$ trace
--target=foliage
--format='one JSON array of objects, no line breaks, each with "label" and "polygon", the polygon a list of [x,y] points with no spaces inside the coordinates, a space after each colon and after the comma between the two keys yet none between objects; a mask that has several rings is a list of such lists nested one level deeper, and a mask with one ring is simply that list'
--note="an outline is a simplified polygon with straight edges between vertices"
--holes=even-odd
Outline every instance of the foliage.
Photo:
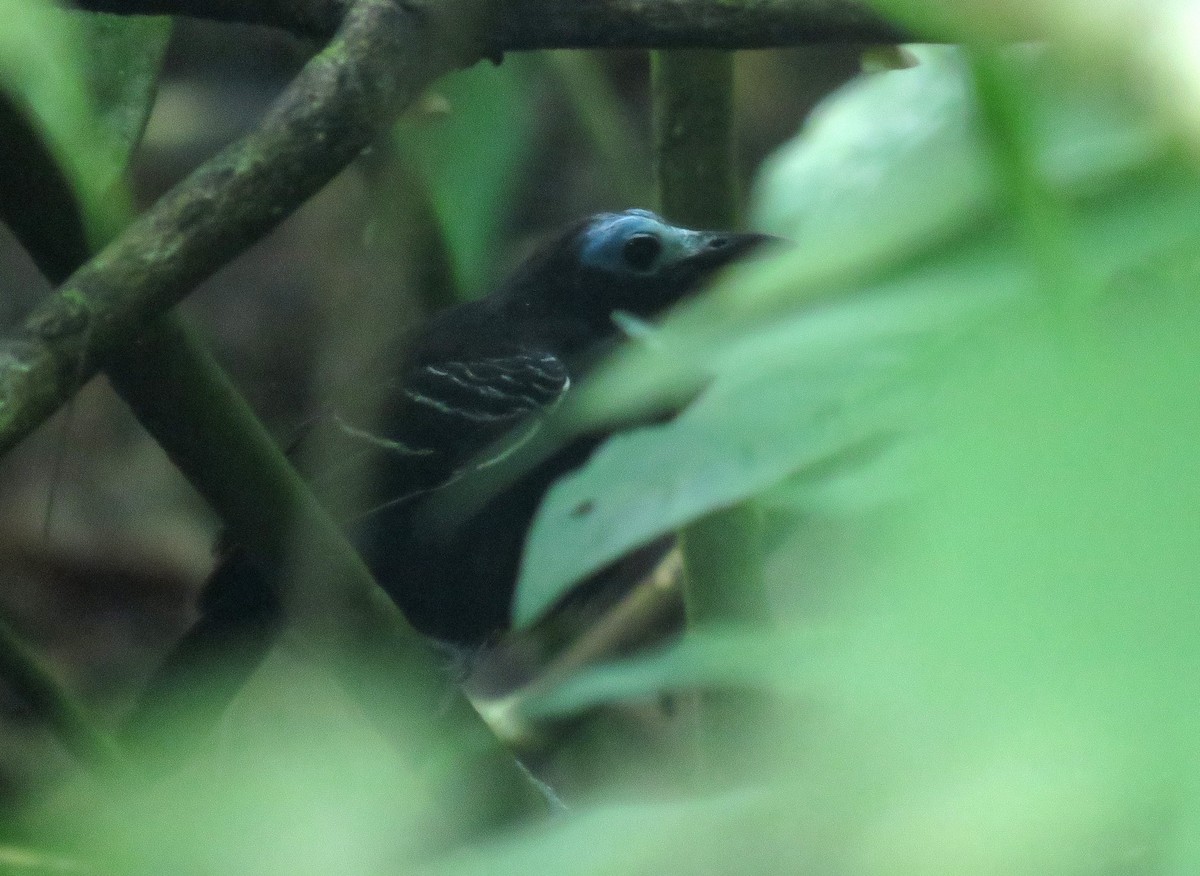
[{"label": "foliage", "polygon": [[[1193,873],[1197,865],[1196,668],[1193,587],[1200,551],[1191,515],[1200,503],[1197,280],[1200,276],[1200,179],[1190,153],[1191,113],[1168,99],[1196,92],[1200,79],[1175,64],[1168,78],[1148,79],[1145,46],[1086,26],[1073,3],[1016,4],[998,26],[983,4],[892,2],[887,7],[976,42],[967,48],[913,48],[915,66],[865,75],[830,98],[758,174],[750,209],[756,225],[793,241],[635,338],[563,408],[564,429],[584,430],[690,400],[681,415],[617,435],[549,494],[529,540],[515,617],[531,624],[574,583],[637,546],[718,510],[744,504],[767,513],[773,534],[760,560],[779,611],[773,629],[694,629],[670,649],[586,670],[517,704],[525,717],[571,721],[599,706],[710,687],[762,692],[729,726],[707,727],[738,780],[720,783],[687,738],[666,748],[690,778],[669,782],[654,755],[635,745],[619,752],[635,766],[582,791],[566,816],[431,855],[426,801],[403,754],[384,745],[321,670],[277,655],[236,703],[228,738],[177,777],[111,792],[101,807],[82,804],[95,789],[73,789],[38,818],[34,837],[115,870],[238,869],[250,872],[369,872],[422,867],[437,873],[569,872],[1098,873]],[[441,223],[461,286],[479,288],[498,252],[498,217],[516,196],[510,176],[530,155],[537,78],[526,61],[447,83],[452,119],[434,135],[426,118],[396,133]],[[39,84],[10,72],[4,82],[36,111],[51,141],[77,145],[119,110],[127,148],[141,98],[83,86],[81,37],[54,30],[54,76]],[[1053,45],[997,48],[985,40],[1050,20]],[[110,179],[113,161],[79,172],[88,192]],[[0,36],[0,70],[19,70],[20,49]],[[1079,72],[1100,45],[1111,57],[1102,74]],[[600,746],[582,750],[605,773]],[[16,18],[37,27],[40,6]]]},{"label": "foliage", "polygon": [[121,176],[141,135],[149,113],[160,64],[170,30],[169,18],[129,19],[65,11],[44,0],[31,2],[6,2],[0,5],[0,16],[7,22],[0,38],[0,85],[32,115],[78,197],[92,246],[105,242],[129,218],[131,207]]}]

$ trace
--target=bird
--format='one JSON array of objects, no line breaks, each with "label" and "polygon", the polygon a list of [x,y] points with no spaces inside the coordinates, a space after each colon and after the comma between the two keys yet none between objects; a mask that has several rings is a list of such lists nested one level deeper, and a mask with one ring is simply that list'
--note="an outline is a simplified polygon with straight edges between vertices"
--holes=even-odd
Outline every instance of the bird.
[{"label": "bird", "polygon": [[434,526],[414,498],[462,474],[467,466],[487,463],[478,456],[490,448],[501,454],[524,437],[521,427],[533,416],[553,408],[622,337],[617,312],[646,321],[698,291],[718,270],[763,245],[768,235],[692,230],[671,224],[648,210],[632,209],[617,213],[600,213],[575,224],[538,250],[488,296],[446,311],[430,321],[390,384],[376,432],[350,427],[345,432],[380,451],[366,503],[377,509],[354,522],[352,537],[377,579],[417,629],[438,640],[467,646],[479,644],[507,627],[525,536],[542,497],[554,481],[584,462],[604,436],[590,434],[573,441],[449,530]]},{"label": "bird", "polygon": [[[419,511],[429,495],[521,441],[531,417],[555,407],[622,338],[621,314],[648,321],[699,291],[722,268],[776,239],[766,234],[694,230],[675,225],[646,209],[594,214],[571,225],[535,251],[487,295],[437,313],[406,341],[407,352],[368,376],[381,407],[370,423],[357,421],[350,409],[323,411],[317,427],[333,438],[336,458],[367,465],[366,492],[347,506],[333,489],[323,491],[377,580],[416,629],[437,643],[476,649],[508,628],[524,541],[541,499],[556,480],[584,463],[606,435],[581,435],[495,495],[476,512],[446,528],[434,525]],[[160,669],[149,688],[164,691],[179,677],[195,678],[194,655],[210,657],[230,649],[250,656],[262,652],[282,612],[273,595],[280,571],[246,549],[228,544],[201,599],[201,618]],[[336,469],[310,477],[317,487],[344,481]]]}]

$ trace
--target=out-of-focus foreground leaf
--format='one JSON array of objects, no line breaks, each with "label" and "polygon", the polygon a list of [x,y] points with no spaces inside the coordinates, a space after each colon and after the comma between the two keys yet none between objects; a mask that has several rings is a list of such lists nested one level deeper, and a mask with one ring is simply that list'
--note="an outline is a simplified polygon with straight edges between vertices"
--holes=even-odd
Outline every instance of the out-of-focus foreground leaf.
[{"label": "out-of-focus foreground leaf", "polygon": [[[745,727],[725,743],[739,753],[753,745],[765,769],[750,780],[757,790],[684,807],[672,803],[599,809],[488,852],[493,873],[529,863],[571,859],[568,851],[586,834],[590,853],[630,871],[706,872],[730,853],[744,872],[831,872],[886,876],[916,873],[974,874],[1187,873],[1197,868],[1194,836],[1200,773],[1195,747],[1200,641],[1195,634],[1195,571],[1200,565],[1193,510],[1200,505],[1200,467],[1194,445],[1200,422],[1200,305],[1193,293],[1200,265],[1191,242],[1135,260],[1103,289],[1080,322],[1064,326],[1038,307],[1010,314],[977,331],[926,399],[906,438],[908,497],[881,516],[871,563],[842,578],[794,633],[718,635],[703,631],[665,654],[590,671],[542,701],[547,710],[569,712],[608,700],[696,684],[756,685],[778,697],[760,735]],[[799,584],[806,570],[794,567],[780,586]],[[461,872],[477,872],[480,863],[463,859]]]},{"label": "out-of-focus foreground leaf", "polygon": [[[878,453],[887,442],[921,422],[924,402],[980,326],[1002,314],[1038,306],[1041,294],[1019,231],[1002,221],[1002,195],[991,178],[963,69],[952,49],[913,69],[877,74],[837,95],[822,109],[807,134],[772,164],[760,182],[760,208],[770,228],[797,240],[794,250],[760,266],[751,266],[696,303],[584,390],[584,417],[596,422],[689,382],[713,384],[682,415],[666,424],[626,434],[609,441],[583,470],[559,483],[547,498],[530,539],[516,610],[518,623],[534,618],[572,583],[628,550],[703,514],[739,502],[814,466],[827,477],[832,458]],[[1025,87],[1037,126],[1037,156],[1050,191],[1068,207],[1072,251],[1079,253],[1094,293],[1143,260],[1200,237],[1194,204],[1200,193],[1200,178],[1165,155],[1163,139],[1149,123],[1122,111],[1112,96],[1072,85],[1057,68],[1031,53],[1016,53],[1007,61]],[[923,103],[932,89],[937,117]]]},{"label": "out-of-focus foreground leaf", "polygon": [[[531,705],[545,713],[568,714],[606,702],[694,685],[759,686],[777,697],[760,736],[747,727],[725,743],[740,756],[752,746],[765,769],[747,776],[755,791],[707,800],[682,814],[677,804],[602,808],[489,851],[489,872],[569,861],[584,836],[593,855],[631,871],[711,872],[729,858],[737,872],[844,872],[864,875],[1194,873],[1200,776],[1194,744],[1200,639],[1195,636],[1196,509],[1199,505],[1200,309],[1194,291],[1200,276],[1200,179],[1153,123],[1121,109],[1120,95],[1074,82],[1028,50],[1004,56],[1032,129],[1036,173],[1065,219],[1064,252],[1081,267],[1087,295],[1078,307],[1061,310],[1036,263],[965,86],[940,81],[965,69],[949,54],[930,68],[884,74],[844,92],[761,180],[760,210],[797,241],[796,251],[753,269],[680,315],[603,377],[585,417],[628,411],[636,394],[712,380],[696,402],[674,421],[610,440],[585,469],[552,491],[530,542],[519,613],[527,620],[577,578],[644,540],[717,506],[769,496],[791,513],[795,531],[826,514],[869,534],[856,557],[779,633],[692,633],[670,652],[586,671]],[[773,588],[804,589],[808,568],[774,568]],[[932,76],[941,118],[914,106],[905,126],[904,93],[919,104]],[[476,872],[480,862],[464,858],[455,872]]]},{"label": "out-of-focus foreground leaf", "polygon": [[885,14],[911,26],[914,32],[992,45],[998,42],[1044,40],[1090,75],[1116,76],[1128,85],[1127,96],[1138,101],[1168,127],[1185,135],[1194,147],[1200,138],[1200,69],[1196,65],[1194,48],[1200,24],[1194,3],[1171,0],[1110,0],[1101,6],[1084,0],[1016,0],[999,4],[988,0],[874,0],[873,5]]}]

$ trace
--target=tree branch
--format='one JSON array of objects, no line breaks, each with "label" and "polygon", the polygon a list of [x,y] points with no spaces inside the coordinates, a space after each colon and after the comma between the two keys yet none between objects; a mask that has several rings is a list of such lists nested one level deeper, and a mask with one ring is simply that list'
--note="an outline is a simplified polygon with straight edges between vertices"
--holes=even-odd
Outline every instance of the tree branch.
[{"label": "tree branch", "polygon": [[75,7],[86,11],[127,15],[164,15],[190,17],[220,22],[270,26],[290,31],[298,36],[322,40],[332,37],[350,5],[350,0],[76,0]]},{"label": "tree branch", "polygon": [[348,14],[339,36],[304,68],[268,113],[257,130],[208,161],[159,200],[108,247],[77,271],[27,319],[18,336],[0,351],[0,453],[6,452],[55,410],[100,366],[117,358],[143,328],[174,305],[197,284],[263,236],[338,173],[438,76],[480,56],[480,44],[465,27],[482,16],[466,12],[482,3],[450,2],[437,4],[433,13],[410,12],[387,0],[360,0]]},{"label": "tree branch", "polygon": [[584,3],[577,0],[505,0],[495,26],[488,34],[488,45],[495,56],[505,51],[557,48],[710,48],[739,49],[767,48],[830,42],[865,43],[896,43],[912,39],[864,4],[847,0],[611,0]]},{"label": "tree branch", "polygon": [[[911,37],[864,4],[845,0],[590,0],[504,0],[486,39],[487,57],[499,57],[506,51],[559,48],[660,48],[705,47],[733,49],[765,48],[825,42],[890,43],[907,41]],[[275,26],[305,37],[324,39],[332,35],[348,6],[348,0],[76,0],[82,9],[123,14],[180,15],[221,21]]]}]

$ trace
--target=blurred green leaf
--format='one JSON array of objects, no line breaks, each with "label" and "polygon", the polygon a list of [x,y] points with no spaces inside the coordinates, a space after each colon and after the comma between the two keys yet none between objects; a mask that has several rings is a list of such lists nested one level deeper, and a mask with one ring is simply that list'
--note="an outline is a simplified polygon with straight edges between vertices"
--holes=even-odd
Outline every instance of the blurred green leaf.
[{"label": "blurred green leaf", "polygon": [[[1191,615],[1200,550],[1192,513],[1200,504],[1200,466],[1193,446],[1200,423],[1200,364],[1193,353],[1200,339],[1200,310],[1190,289],[1171,289],[1171,268],[1157,274],[1158,290],[1134,298],[1116,297],[1069,333],[1023,321],[992,338],[986,353],[947,385],[917,442],[919,499],[912,507],[912,537],[866,596],[870,616],[902,619],[895,632],[911,641],[908,652],[930,672],[929,682],[973,687],[977,678],[1018,697],[1031,693],[1042,703],[1131,730],[1141,739],[1173,745],[1193,735],[1197,720],[1192,708],[1200,681],[1193,671],[1200,649]],[[925,660],[942,649],[955,655],[951,664]],[[1193,255],[1187,261],[1194,282],[1199,264]]]},{"label": "blurred green leaf", "polygon": [[[903,428],[902,420],[882,414],[886,394],[895,390],[905,352],[895,346],[910,337],[922,315],[907,301],[890,314],[860,309],[828,314],[826,319],[791,320],[743,339],[744,344],[722,350],[728,370],[678,417],[661,425],[620,433],[605,443],[583,470],[557,483],[544,502],[532,532],[513,615],[519,625],[535,620],[572,582],[623,553],[712,510],[737,503],[809,466],[817,465],[850,450],[884,442],[891,431]],[[846,354],[843,345],[851,345],[861,359]],[[865,326],[861,317],[875,318],[873,326]]]},{"label": "blurred green leaf", "polygon": [[[819,105],[798,136],[765,163],[755,188],[754,222],[758,227],[797,241],[796,259],[834,259],[848,269],[891,263],[975,229],[982,221],[996,217],[1007,196],[1000,192],[980,121],[968,68],[961,50],[948,46],[913,46],[920,63],[913,67],[862,76]],[[1049,190],[1071,198],[1098,194],[1165,152],[1165,134],[1128,105],[1123,95],[1071,81],[1066,69],[1043,49],[1015,46],[1001,56],[1022,88],[1023,109],[1030,119],[1034,161]]]},{"label": "blurred green leaf", "polygon": [[167,17],[92,14],[82,14],[85,77],[94,100],[100,132],[113,163],[111,169],[114,179],[124,171],[144,132],[154,101],[162,62],[172,30],[172,20]]},{"label": "blurred green leaf", "polygon": [[[793,190],[798,204],[809,204],[815,188],[829,188],[827,205],[843,194],[844,217],[810,229],[800,222],[801,246],[703,298],[609,368],[576,396],[589,427],[627,414],[656,393],[677,394],[681,376],[714,382],[683,414],[666,424],[617,435],[583,469],[557,484],[544,503],[529,540],[515,611],[518,623],[529,622],[576,581],[625,552],[704,514],[754,496],[808,468],[814,485],[852,469],[864,451],[919,424],[924,403],[972,342],[972,334],[1000,314],[1036,305],[1036,276],[1020,235],[1011,227],[980,225],[960,209],[958,234],[939,233],[943,244],[931,250],[921,210],[925,198],[910,189],[906,178],[919,162],[908,126],[897,126],[890,142],[856,117],[850,128],[872,141],[868,175],[881,185],[862,189],[850,169],[770,176],[778,202]],[[1200,181],[1191,170],[1168,161],[1148,162],[1157,153],[1155,132],[1115,110],[1111,99],[1087,91],[1074,102],[1046,83],[1046,65],[1034,57],[1024,79],[1044,135],[1037,154],[1049,179],[1075,193],[1068,246],[1085,261],[1090,294],[1105,288],[1141,261],[1200,239],[1196,204]],[[845,300],[788,315],[786,295],[804,300],[808,254],[820,261],[825,251],[845,241],[851,249],[844,273],[823,277]],[[937,126],[959,151],[982,150],[982,141],[964,139],[967,91],[941,106],[959,122]],[[869,222],[873,196],[896,222],[907,221],[891,200],[915,198],[916,213],[900,237]],[[861,265],[878,240],[884,240],[898,266],[867,283]],[[816,137],[796,149],[831,153],[835,162],[847,152],[844,136]],[[951,173],[935,190],[943,194],[963,181],[958,169],[975,166],[965,158],[939,160]],[[1063,125],[1076,147],[1059,137],[1054,107],[1069,106]],[[890,77],[912,74],[901,70],[871,80],[894,98]],[[921,77],[962,77],[960,68],[941,66]],[[846,99],[859,106],[867,84],[847,92]],[[920,105],[924,90],[914,87],[907,99]],[[880,116],[884,110],[873,105],[863,118]],[[773,320],[759,310],[769,297]],[[856,250],[854,236],[869,242]],[[816,157],[806,167],[824,166]]]},{"label": "blurred green leaf", "polygon": [[[664,424],[618,433],[599,449],[584,468],[556,483],[544,501],[530,536],[514,612],[518,625],[532,621],[573,583],[630,550],[703,515],[753,497],[794,476],[814,488],[847,469],[895,452],[895,442],[919,420],[939,347],[952,347],[1021,293],[1020,279],[995,244],[970,248],[924,266],[924,276],[899,278],[853,301],[717,340],[704,366],[716,374],[713,383],[678,416]],[[965,280],[989,270],[990,282],[964,287]],[[880,496],[893,494],[894,487],[873,483]]]},{"label": "blurred green leaf", "polygon": [[435,110],[427,100],[424,114],[409,114],[395,126],[395,143],[404,158],[412,162],[423,178],[454,263],[458,287],[469,298],[486,292],[498,280],[501,238],[524,170],[532,155],[544,72],[535,58],[518,54],[507,58],[502,66],[482,65],[440,79],[436,92],[445,100],[446,110]]},{"label": "blurred green leaf", "polygon": [[515,874],[543,873],[568,874],[626,873],[633,874],[667,873],[678,874],[801,872],[805,855],[795,841],[796,831],[774,830],[782,813],[780,797],[764,793],[731,793],[694,800],[607,804],[556,819],[533,830],[469,849],[424,872],[435,874]]},{"label": "blurred green leaf", "polygon": [[[657,348],[631,351],[592,381],[579,405],[589,426],[673,404],[712,371],[706,365],[715,345],[755,330],[756,325],[862,289],[920,260],[970,247],[1006,216],[1001,208],[1009,199],[997,192],[983,131],[976,125],[972,91],[963,84],[966,69],[956,50],[941,47],[919,67],[868,76],[831,97],[818,113],[818,120],[768,165],[757,188],[757,201],[771,207],[755,211],[766,228],[796,240],[790,255],[736,268],[710,294],[682,306],[657,339]],[[1098,199],[1116,198],[1135,176],[1168,160],[1162,132],[1153,123],[1122,106],[1121,97],[1066,79],[1057,63],[1034,50],[1014,49],[1007,59],[1034,121],[1034,163],[1044,174],[1048,191],[1070,210],[1091,210]],[[925,108],[926,90],[946,117],[934,123]],[[886,122],[890,112],[909,119],[908,125]],[[1170,226],[1152,232],[1170,234]],[[1098,254],[1110,263],[1107,250]]]},{"label": "blurred green leaf", "polygon": [[[1069,331],[1034,319],[1017,321],[996,333],[945,387],[916,442],[918,498],[905,511],[906,538],[874,572],[837,596],[843,634],[821,658],[822,666],[840,666],[846,706],[873,714],[878,733],[895,747],[864,767],[879,774],[908,761],[913,772],[897,806],[892,837],[956,806],[962,819],[992,819],[990,843],[1021,824],[1020,808],[1057,809],[1057,827],[1029,848],[1068,861],[1093,854],[1110,865],[1128,855],[1127,873],[1153,873],[1171,839],[1178,805],[1190,810],[1200,789],[1194,743],[1200,643],[1195,634],[1195,574],[1200,562],[1193,510],[1200,505],[1200,469],[1194,447],[1200,416],[1200,367],[1194,354],[1200,335],[1200,314],[1193,290],[1198,266],[1193,250],[1144,269],[1133,290],[1122,280],[1118,293]],[[935,850],[912,845],[903,852],[913,872],[926,872]],[[1062,781],[1087,793],[1063,795]],[[980,872],[996,862],[977,857]]]},{"label": "blurred green leaf", "polygon": [[959,229],[983,212],[992,193],[987,162],[971,119],[971,93],[961,53],[949,46],[915,47],[921,61],[916,66],[859,77],[816,107],[799,135],[774,153],[762,166],[755,186],[752,225],[797,241],[816,252],[825,247],[912,250],[922,242]]},{"label": "blurred green leaf", "polygon": [[49,853],[42,849],[26,848],[14,845],[0,845],[0,870],[11,876],[72,876],[72,874],[88,874],[94,872],[90,866],[84,862]]},{"label": "blurred green leaf", "polygon": [[[1196,750],[1199,641],[1195,633],[1195,573],[1200,561],[1194,518],[1200,503],[1200,464],[1194,446],[1200,427],[1200,299],[1200,249],[1191,244],[1132,263],[1078,323],[1066,327],[1032,308],[980,330],[943,373],[909,433],[909,500],[891,510],[895,525],[879,535],[879,558],[823,595],[820,624],[798,636],[762,633],[694,637],[659,655],[585,671],[537,704],[555,714],[695,683],[758,683],[800,698],[797,712],[779,711],[760,757],[769,765],[762,805],[744,824],[750,846],[780,844],[767,859],[747,858],[741,872],[775,872],[778,854],[821,872],[978,874],[1181,873],[1195,870],[1195,845],[1188,832],[1200,781]],[[643,819],[659,826],[683,873],[697,864],[695,836],[673,830],[667,812],[646,808]],[[528,854],[564,854],[592,813],[521,844]],[[604,861],[622,860],[603,831],[589,848],[605,848]]]},{"label": "blurred green leaf", "polygon": [[1195,63],[1194,46],[1198,28],[1195,4],[1173,0],[1111,0],[1100,6],[1087,0],[1016,0],[999,4],[990,0],[875,0],[874,5],[884,14],[910,26],[914,33],[928,34],[948,43],[972,43],[983,46],[1030,41],[1046,42],[1090,79],[1101,77],[1126,87],[1131,97],[1195,145],[1200,139],[1200,72]]},{"label": "blurred green leaf", "polygon": [[[383,738],[332,675],[284,648],[273,652],[227,708],[218,730],[188,758],[166,769],[152,757],[137,761],[124,780],[99,787],[74,782],[47,808],[34,810],[32,822],[53,849],[66,844],[92,865],[88,873],[194,873],[243,872],[269,874],[386,873],[413,867],[455,831],[455,825],[434,823],[427,775],[403,747]],[[446,747],[438,752],[450,762],[461,755]],[[173,718],[182,725],[195,716],[186,710]]]}]

